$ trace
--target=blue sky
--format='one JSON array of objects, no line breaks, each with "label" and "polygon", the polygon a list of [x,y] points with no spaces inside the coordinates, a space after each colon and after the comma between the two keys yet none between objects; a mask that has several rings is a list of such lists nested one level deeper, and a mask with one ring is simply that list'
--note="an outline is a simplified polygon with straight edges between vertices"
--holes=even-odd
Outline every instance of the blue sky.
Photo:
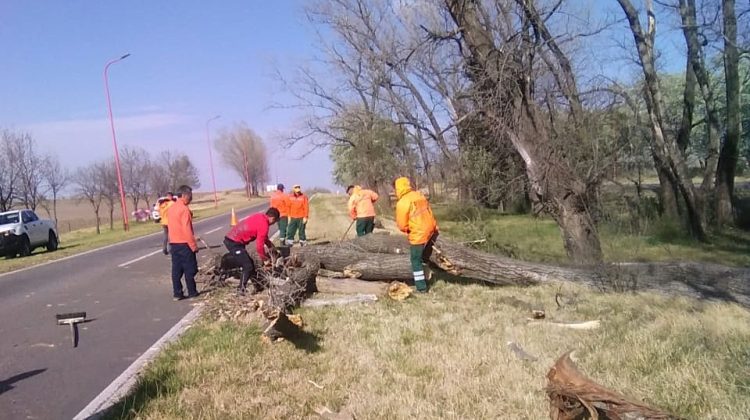
[{"label": "blue sky", "polygon": [[[138,145],[154,152],[168,149],[185,151],[201,171],[201,191],[211,186],[205,130],[206,119],[218,114],[223,117],[211,124],[212,136],[236,122],[244,121],[265,139],[270,153],[270,178],[290,185],[333,187],[330,159],[322,150],[297,161],[305,150],[282,150],[278,145],[279,134],[299,122],[299,111],[268,109],[273,102],[289,102],[270,76],[276,65],[288,72],[292,65],[300,64],[314,54],[314,36],[302,15],[303,0],[253,1],[249,0],[195,1],[1,0],[0,5],[0,127],[31,132],[41,148],[59,156],[64,165],[71,169],[94,160],[112,158],[112,149],[102,77],[105,62],[128,52],[132,56],[110,67],[110,85],[119,146]],[[641,76],[623,57],[624,52],[610,35],[600,45],[588,44],[598,57],[587,56],[580,65],[630,78]],[[615,20],[623,17],[614,0],[605,2],[586,0],[576,4],[582,14],[605,15]],[[678,43],[667,22],[661,22],[659,32],[666,37],[666,68],[683,66],[682,59],[672,61]],[[241,187],[241,178],[224,167],[214,155],[218,188]],[[632,39],[623,26],[615,37],[631,46]]]},{"label": "blue sky", "polygon": [[[166,149],[181,150],[188,154],[201,171],[201,191],[210,188],[205,127],[207,118],[220,114],[222,118],[211,123],[212,136],[235,122],[245,121],[265,139],[271,154],[271,181],[331,187],[330,163],[326,153],[318,152],[297,162],[303,150],[287,151],[277,147],[278,134],[300,117],[293,111],[267,109],[272,102],[281,100],[270,75],[276,63],[298,63],[310,55],[312,36],[303,21],[300,2],[291,0],[269,2],[265,1],[13,1],[0,1],[0,52],[0,127],[29,131],[43,149],[58,155],[66,167],[73,168],[90,161],[112,157],[112,146],[103,85],[103,67],[108,60],[130,52],[130,57],[110,67],[110,86],[119,146],[140,146],[155,152]],[[240,187],[240,177],[223,168],[218,157],[214,155],[218,188]]]}]

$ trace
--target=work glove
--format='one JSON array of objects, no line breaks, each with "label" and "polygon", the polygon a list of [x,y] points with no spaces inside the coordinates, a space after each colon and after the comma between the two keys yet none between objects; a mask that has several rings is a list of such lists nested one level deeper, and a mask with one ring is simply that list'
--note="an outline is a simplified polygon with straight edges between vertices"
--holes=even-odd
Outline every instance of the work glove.
[{"label": "work glove", "polygon": [[306,224],[308,220],[306,217],[304,218],[303,219],[303,224]]}]

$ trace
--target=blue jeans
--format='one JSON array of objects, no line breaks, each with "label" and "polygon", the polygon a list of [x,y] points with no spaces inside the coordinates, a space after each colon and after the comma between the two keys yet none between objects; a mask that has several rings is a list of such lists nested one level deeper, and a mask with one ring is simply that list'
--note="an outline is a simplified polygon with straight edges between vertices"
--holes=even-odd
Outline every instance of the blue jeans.
[{"label": "blue jeans", "polygon": [[198,270],[197,263],[196,253],[192,251],[188,245],[183,243],[170,243],[170,252],[172,260],[172,274],[173,296],[178,297],[183,296],[183,289],[181,279],[184,274],[185,282],[189,296],[194,296],[198,294],[195,281],[195,276]]}]

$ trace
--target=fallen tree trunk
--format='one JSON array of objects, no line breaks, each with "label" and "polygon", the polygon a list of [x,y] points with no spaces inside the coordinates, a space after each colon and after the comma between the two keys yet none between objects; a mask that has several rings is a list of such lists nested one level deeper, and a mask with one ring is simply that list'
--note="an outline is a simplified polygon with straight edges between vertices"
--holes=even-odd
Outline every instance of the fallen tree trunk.
[{"label": "fallen tree trunk", "polygon": [[351,250],[341,245],[312,245],[293,249],[293,254],[308,258],[316,258],[324,269],[336,272],[341,272],[351,278],[358,278],[364,280],[412,280],[411,266],[408,258],[401,255],[379,254]]},{"label": "fallen tree trunk", "polygon": [[[499,256],[473,249],[439,238],[436,242],[431,262],[440,268],[455,275],[501,285],[528,285],[560,281],[576,283],[607,291],[654,291],[671,295],[686,296],[694,298],[734,302],[750,308],[750,268],[739,268],[707,263],[683,262],[639,263],[619,263],[585,267],[560,266],[522,261]],[[362,280],[373,280],[387,278],[394,280],[410,280],[412,275],[408,257],[409,245],[404,236],[372,234],[331,245],[302,248],[300,252],[313,254],[319,257],[323,268],[339,271],[355,268]]]}]

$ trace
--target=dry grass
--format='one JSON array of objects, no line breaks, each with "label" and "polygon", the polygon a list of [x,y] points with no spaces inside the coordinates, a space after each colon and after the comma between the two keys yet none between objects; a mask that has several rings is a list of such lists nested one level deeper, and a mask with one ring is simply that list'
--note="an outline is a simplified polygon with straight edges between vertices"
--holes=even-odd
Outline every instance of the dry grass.
[{"label": "dry grass", "polygon": [[[351,411],[358,418],[477,418],[540,419],[548,417],[544,375],[557,357],[569,350],[576,350],[579,366],[588,375],[606,386],[688,418],[743,419],[750,418],[750,312],[736,306],[645,294],[601,294],[566,284],[561,290],[567,303],[558,309],[554,299],[558,286],[492,288],[474,284],[459,284],[440,279],[428,295],[411,298],[403,302],[383,301],[370,305],[301,309],[308,335],[295,345],[289,341],[273,345],[262,344],[257,325],[205,318],[159,358],[144,375],[136,392],[109,414],[111,418],[170,419],[279,418],[312,418],[318,406]],[[340,238],[349,222],[341,226],[341,199],[315,199],[309,227],[318,237]],[[602,320],[602,329],[576,332],[548,325],[529,325],[529,307],[544,307],[549,318],[563,321]],[[518,360],[505,344],[512,340],[540,359],[534,362]],[[318,220],[331,230],[313,230]]]},{"label": "dry grass", "polygon": [[[54,252],[48,252],[43,248],[36,249],[32,255],[28,257],[9,259],[0,258],[0,273],[6,272],[65,257],[89,250],[161,231],[161,227],[152,221],[141,223],[135,223],[131,218],[130,230],[126,232],[122,231],[121,221],[115,221],[114,230],[110,230],[108,221],[101,226],[101,234],[96,234],[93,220],[86,228],[82,228],[66,233],[60,233],[60,248]],[[249,201],[243,194],[234,193],[222,194],[218,209],[213,208],[213,198],[201,195],[191,204],[196,220],[227,212],[231,208],[240,208],[255,205],[266,201],[266,198],[253,198]],[[58,208],[58,218],[63,214],[70,215],[91,213],[91,209],[83,203],[76,205],[68,203],[62,205],[63,213]],[[59,224],[63,225],[65,219],[61,218]]]}]

